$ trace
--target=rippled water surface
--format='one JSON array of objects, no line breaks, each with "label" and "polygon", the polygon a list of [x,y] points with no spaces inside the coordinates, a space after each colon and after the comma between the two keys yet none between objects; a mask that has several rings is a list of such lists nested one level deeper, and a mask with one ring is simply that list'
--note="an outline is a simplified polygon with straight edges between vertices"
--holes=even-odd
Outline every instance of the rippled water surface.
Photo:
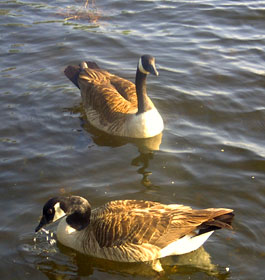
[{"label": "rippled water surface", "polygon": [[[48,198],[62,194],[72,194],[86,196],[94,207],[115,199],[142,199],[159,201],[163,203],[182,203],[196,208],[227,207],[235,209],[234,231],[223,230],[214,234],[202,249],[186,256],[164,259],[163,264],[166,272],[162,279],[264,279],[265,239],[264,207],[265,203],[265,90],[265,1],[172,1],[101,0],[77,1],[2,0],[0,4],[0,156],[0,197],[1,213],[0,236],[1,279],[151,279],[155,276],[146,264],[119,264],[86,257],[55,243],[53,235],[56,225],[48,227],[49,233],[34,234],[42,207]],[[90,59],[96,61],[100,66],[133,81],[139,55],[149,53],[155,56],[160,75],[148,77],[148,92],[165,121],[165,129],[162,136],[148,141],[131,141],[108,136],[92,128],[85,118],[79,92],[64,76],[63,71],[67,65]],[[150,152],[160,146],[160,150]]]}]

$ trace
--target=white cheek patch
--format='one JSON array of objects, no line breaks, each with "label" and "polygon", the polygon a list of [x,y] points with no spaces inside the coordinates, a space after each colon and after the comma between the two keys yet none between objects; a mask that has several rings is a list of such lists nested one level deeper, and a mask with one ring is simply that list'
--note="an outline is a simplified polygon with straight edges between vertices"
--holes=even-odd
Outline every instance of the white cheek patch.
[{"label": "white cheek patch", "polygon": [[144,74],[151,74],[149,72],[145,70],[142,64],[142,59],[140,58],[139,60],[138,67],[141,73],[142,72]]},{"label": "white cheek patch", "polygon": [[55,212],[54,219],[53,217],[53,222],[54,222],[66,215],[64,211],[60,208],[60,204],[58,201],[54,206]]}]

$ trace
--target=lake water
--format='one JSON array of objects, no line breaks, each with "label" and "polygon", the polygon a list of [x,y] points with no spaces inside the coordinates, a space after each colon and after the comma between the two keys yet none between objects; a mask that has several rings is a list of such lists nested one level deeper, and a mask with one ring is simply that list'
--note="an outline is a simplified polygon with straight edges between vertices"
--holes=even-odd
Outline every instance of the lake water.
[{"label": "lake water", "polygon": [[[265,25],[265,1],[230,1],[116,0],[101,0],[77,1],[0,0],[0,121],[0,195],[1,215],[0,236],[1,280],[24,279],[152,279],[153,273],[146,264],[118,264],[84,256],[56,244],[52,235],[57,225],[48,226],[49,234],[34,232],[44,203],[52,196],[73,194],[86,197],[94,207],[115,199],[142,199],[158,201],[164,203],[181,203],[197,208],[226,207],[235,209],[234,231],[217,231],[200,250],[182,257],[174,257],[163,260],[166,275],[161,279],[265,279],[265,228],[264,217],[265,195]],[[146,53],[155,55],[160,76],[148,76],[148,93],[163,117],[165,124],[164,134],[148,141],[129,141],[106,135],[92,128],[84,115],[79,92],[63,74],[64,68],[70,64],[77,64],[83,60],[94,60],[103,68],[133,81],[139,56]]]}]

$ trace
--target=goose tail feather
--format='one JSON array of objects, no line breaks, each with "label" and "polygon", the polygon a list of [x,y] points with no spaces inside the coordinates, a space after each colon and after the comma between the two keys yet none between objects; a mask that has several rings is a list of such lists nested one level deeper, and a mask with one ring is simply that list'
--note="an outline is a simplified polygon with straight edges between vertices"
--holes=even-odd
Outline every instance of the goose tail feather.
[{"label": "goose tail feather", "polygon": [[203,233],[207,232],[224,228],[229,229],[233,229],[231,224],[234,216],[234,213],[229,208],[228,212],[230,210],[231,211],[220,215],[201,224],[201,225],[199,228],[199,234],[203,234]]},{"label": "goose tail feather", "polygon": [[73,82],[73,84],[79,88],[80,89],[78,82],[78,78],[81,71],[85,68],[96,69],[100,69],[98,65],[94,62],[88,61],[80,63],[80,66],[73,66],[71,65],[66,67],[64,71],[64,73],[69,80]]},{"label": "goose tail feather", "polygon": [[87,67],[91,69],[100,69],[98,65],[94,62],[88,61],[86,61]]},{"label": "goose tail feather", "polygon": [[78,78],[81,71],[80,67],[76,66],[70,66],[72,65],[65,67],[64,73],[69,80],[73,82],[73,84],[79,88],[80,88],[78,84]]}]

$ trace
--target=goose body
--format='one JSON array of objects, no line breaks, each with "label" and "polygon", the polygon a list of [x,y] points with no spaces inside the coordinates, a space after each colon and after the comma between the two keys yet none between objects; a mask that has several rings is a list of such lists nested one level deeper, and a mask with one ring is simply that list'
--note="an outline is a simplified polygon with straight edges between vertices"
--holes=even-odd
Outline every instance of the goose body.
[{"label": "goose body", "polygon": [[176,204],[167,205],[149,201],[133,200],[123,200],[113,201],[92,210],[87,200],[81,197],[75,196],[69,197],[59,197],[51,199],[44,205],[42,218],[36,230],[37,231],[47,224],[55,221],[62,217],[57,229],[57,238],[59,242],[66,246],[85,254],[109,260],[124,262],[146,262],[151,261],[154,270],[159,271],[163,270],[158,259],[167,256],[184,254],[196,250],[207,240],[214,230],[225,228],[232,229],[231,224],[233,216],[233,210],[224,208],[212,208],[200,210],[194,210],[187,206]]},{"label": "goose body", "polygon": [[162,118],[151,100],[147,95],[146,88],[146,79],[148,74],[158,75],[155,65],[155,59],[151,56],[147,55],[143,55],[140,59],[138,64],[136,73],[135,84],[116,75],[112,74],[105,70],[99,68],[97,64],[93,62],[82,62],[80,66],[68,66],[65,70],[65,75],[80,89],[83,103],[89,122],[95,127],[109,134],[114,135],[135,138],[147,138],[160,134],[164,127]]}]

